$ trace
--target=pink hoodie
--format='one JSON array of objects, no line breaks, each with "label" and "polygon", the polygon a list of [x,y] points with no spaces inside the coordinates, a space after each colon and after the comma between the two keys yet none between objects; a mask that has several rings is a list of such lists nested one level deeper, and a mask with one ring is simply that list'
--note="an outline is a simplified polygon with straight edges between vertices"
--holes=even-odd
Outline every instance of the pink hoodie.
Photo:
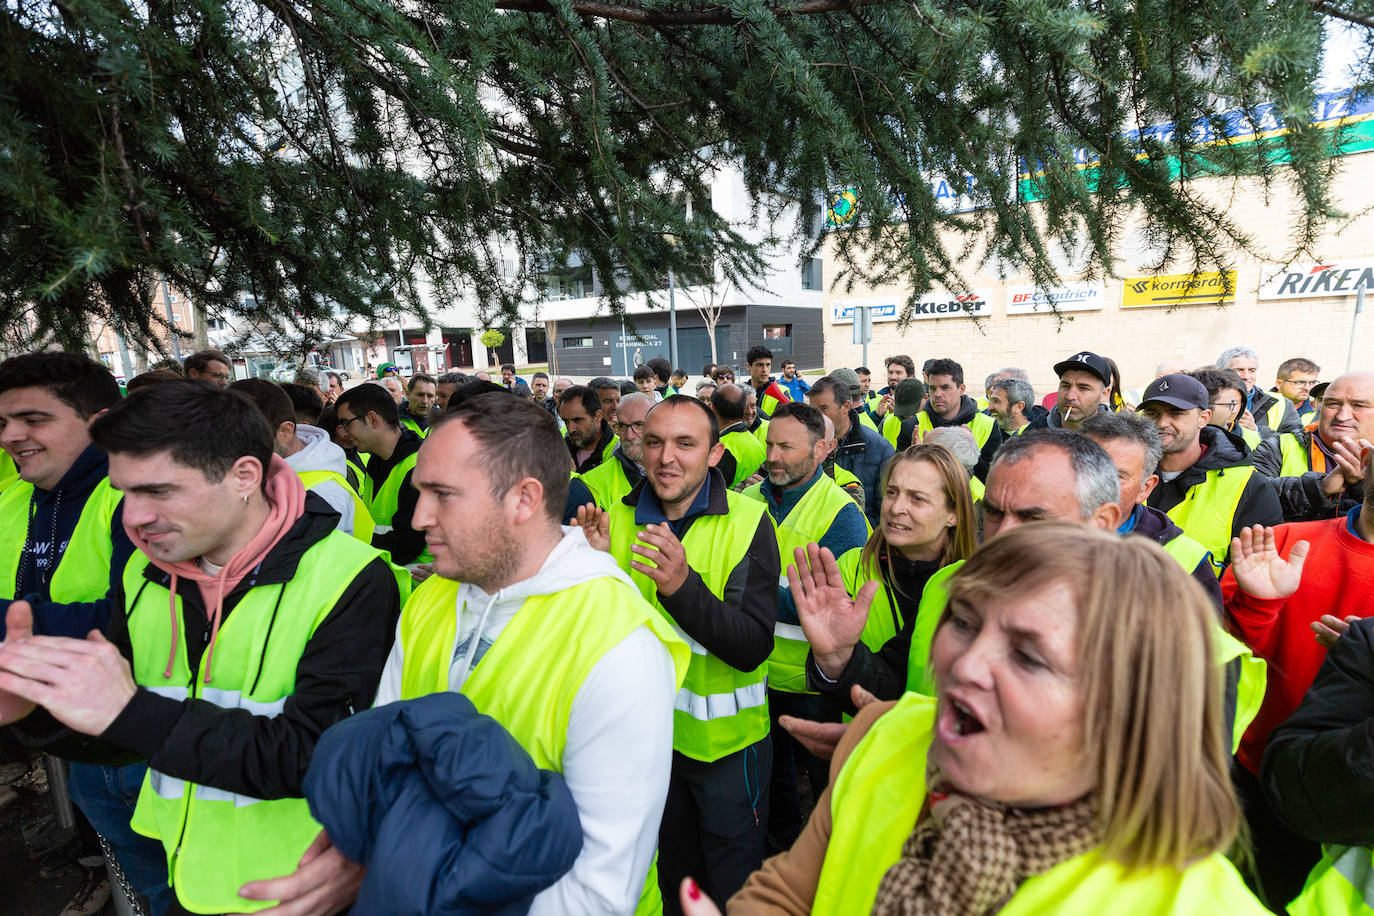
[{"label": "pink hoodie", "polygon": [[169,563],[158,560],[147,549],[147,543],[134,528],[124,525],[132,543],[148,557],[151,563],[171,576],[169,609],[172,631],[171,647],[165,677],[170,677],[174,667],[179,628],[176,594],[178,578],[185,577],[197,584],[212,625],[211,636],[204,658],[204,683],[210,683],[212,658],[222,616],[224,598],[250,571],[257,567],[303,514],[306,491],[299,477],[280,456],[274,454],[267,470],[266,495],[270,511],[267,520],[252,540],[235,554],[217,575],[207,574],[195,559]]}]

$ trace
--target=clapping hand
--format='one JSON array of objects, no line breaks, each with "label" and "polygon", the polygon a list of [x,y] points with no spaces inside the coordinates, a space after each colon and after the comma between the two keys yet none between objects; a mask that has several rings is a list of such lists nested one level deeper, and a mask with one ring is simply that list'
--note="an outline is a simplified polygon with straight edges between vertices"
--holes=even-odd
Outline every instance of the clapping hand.
[{"label": "clapping hand", "polygon": [[573,524],[581,528],[588,542],[594,548],[608,553],[610,548],[609,529],[609,514],[591,502],[578,508]]}]

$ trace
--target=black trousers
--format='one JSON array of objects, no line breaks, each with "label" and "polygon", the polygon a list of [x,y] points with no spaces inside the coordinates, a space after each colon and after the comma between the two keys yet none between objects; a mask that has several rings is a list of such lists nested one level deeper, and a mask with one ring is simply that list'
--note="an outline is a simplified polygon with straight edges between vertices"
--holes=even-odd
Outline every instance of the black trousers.
[{"label": "black trousers", "polygon": [[1247,884],[1274,913],[1283,913],[1285,908],[1301,891],[1308,875],[1321,857],[1320,845],[1302,837],[1290,830],[1277,816],[1264,796],[1259,779],[1237,761],[1232,760],[1231,778],[1243,811],[1253,850],[1253,862],[1250,869],[1244,869]]},{"label": "black trousers", "polygon": [[757,743],[708,764],[674,752],[669,788],[660,830],[658,870],[665,914],[680,914],[679,885],[689,875],[723,910],[725,901],[742,887],[749,875],[760,867],[764,858],[765,830],[768,816],[772,745],[767,735]]},{"label": "black trousers", "polygon": [[[769,689],[768,693],[773,751],[772,784],[768,824],[769,841],[779,852],[789,849],[797,839],[817,800],[828,785],[830,761],[814,756],[778,724],[778,718],[783,715],[820,722],[842,722],[842,712],[839,706],[816,695],[792,693]],[[798,770],[805,773],[810,795],[808,804],[799,791]]]}]

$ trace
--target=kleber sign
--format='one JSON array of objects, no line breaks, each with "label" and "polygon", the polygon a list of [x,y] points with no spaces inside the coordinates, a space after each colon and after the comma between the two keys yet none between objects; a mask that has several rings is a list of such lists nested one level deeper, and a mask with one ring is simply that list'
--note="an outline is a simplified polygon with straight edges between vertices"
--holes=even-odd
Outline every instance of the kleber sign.
[{"label": "kleber sign", "polygon": [[1071,283],[1047,289],[1035,286],[1021,286],[1009,287],[1007,291],[1007,311],[1008,315],[1023,314],[1052,314],[1056,307],[1060,312],[1099,310],[1104,307],[1105,289],[1101,284]]},{"label": "kleber sign", "polygon": [[1206,272],[1124,278],[1122,308],[1208,304],[1216,305],[1234,302],[1237,276],[1235,270],[1219,272]]},{"label": "kleber sign", "polygon": [[1268,300],[1352,296],[1361,288],[1374,292],[1374,260],[1349,260],[1322,264],[1290,265],[1270,275],[1260,284],[1257,298]]},{"label": "kleber sign", "polygon": [[[959,316],[971,316],[986,317],[990,314],[986,291],[957,295],[945,293],[928,294],[913,305],[911,315],[912,320]],[[832,324],[852,324],[854,306],[869,306],[873,308],[872,318],[874,322],[897,321],[901,316],[906,304],[900,299],[870,297],[844,300],[831,300]]]}]

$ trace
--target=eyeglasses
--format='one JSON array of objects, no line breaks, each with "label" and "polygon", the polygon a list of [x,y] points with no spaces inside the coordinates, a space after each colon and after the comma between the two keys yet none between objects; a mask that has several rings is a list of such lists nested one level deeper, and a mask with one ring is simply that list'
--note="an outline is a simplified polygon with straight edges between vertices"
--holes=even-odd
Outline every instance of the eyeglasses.
[{"label": "eyeglasses", "polygon": [[631,424],[616,423],[613,428],[617,435],[624,436],[627,432],[633,431],[637,437],[642,437],[646,429],[646,421],[639,421]]},{"label": "eyeglasses", "polygon": [[1317,379],[1300,379],[1290,378],[1282,380],[1286,383],[1299,388],[1311,388],[1317,384]]},{"label": "eyeglasses", "polygon": [[1214,401],[1210,402],[1210,407],[1222,407],[1228,410],[1235,410],[1239,405],[1239,401],[1235,400],[1229,401]]},{"label": "eyeglasses", "polygon": [[363,416],[357,416],[346,419],[340,419],[337,425],[337,428],[347,430],[351,423],[360,420],[365,419],[365,415]]}]

